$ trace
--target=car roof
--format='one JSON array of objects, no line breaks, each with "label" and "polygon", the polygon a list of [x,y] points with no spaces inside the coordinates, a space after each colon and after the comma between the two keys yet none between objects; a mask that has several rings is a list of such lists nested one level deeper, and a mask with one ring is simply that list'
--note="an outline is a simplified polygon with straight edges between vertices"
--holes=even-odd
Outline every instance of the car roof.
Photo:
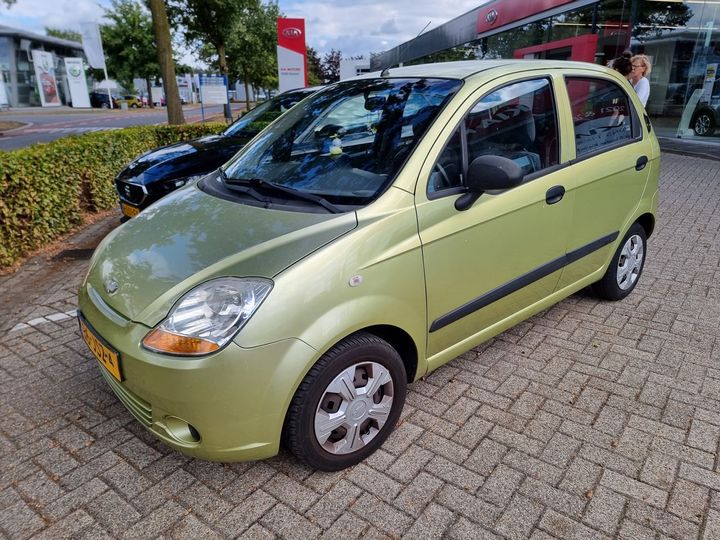
[{"label": "car roof", "polygon": [[403,77],[428,77],[466,79],[481,72],[497,68],[506,68],[510,72],[514,71],[540,69],[556,69],[569,68],[591,70],[599,69],[604,71],[609,69],[598,65],[584,62],[519,59],[499,59],[497,60],[476,60],[436,63],[397,67],[393,67],[380,71],[371,72],[361,75],[355,79],[386,77],[398,78]]},{"label": "car roof", "polygon": [[306,94],[314,93],[325,87],[325,86],[319,85],[320,86],[315,86],[298,88],[285,91],[277,96],[284,96],[293,94],[297,93]]}]

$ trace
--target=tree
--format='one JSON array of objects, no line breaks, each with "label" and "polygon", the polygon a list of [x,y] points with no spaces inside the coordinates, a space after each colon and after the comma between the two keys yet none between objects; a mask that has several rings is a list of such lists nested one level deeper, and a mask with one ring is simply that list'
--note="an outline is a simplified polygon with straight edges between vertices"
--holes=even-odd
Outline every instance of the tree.
[{"label": "tree", "polygon": [[312,47],[307,46],[306,51],[307,64],[308,76],[308,82],[310,86],[314,86],[322,84],[324,77],[321,64],[321,60],[317,51]]},{"label": "tree", "polygon": [[230,74],[235,78],[242,80],[245,86],[246,106],[249,110],[250,103],[249,96],[249,86],[256,88],[276,88],[278,84],[277,59],[277,37],[276,22],[280,12],[276,2],[270,2],[265,5],[259,4],[243,13],[228,43],[228,48],[230,59]]},{"label": "tree", "polygon": [[[127,89],[133,88],[133,78],[144,78],[149,93],[152,86],[151,79],[156,77],[160,74],[151,17],[143,7],[134,0],[112,0],[112,9],[105,9],[105,17],[110,23],[101,26],[101,33],[108,70]],[[149,95],[149,103],[152,107],[152,97]]]},{"label": "tree", "polygon": [[169,124],[184,124],[185,122],[175,75],[175,69],[172,51],[168,19],[165,0],[149,0],[149,5],[157,49],[157,54],[165,92]]},{"label": "tree", "polygon": [[340,61],[342,57],[341,51],[337,51],[332,48],[330,52],[324,55],[322,63],[322,67],[323,79],[325,83],[330,83],[339,81],[340,75]]},{"label": "tree", "polygon": [[[170,0],[171,10],[174,18],[180,22],[184,29],[184,34],[187,44],[200,47],[207,42],[215,49],[219,69],[222,75],[228,75],[227,51],[228,41],[238,30],[238,26],[241,16],[258,4],[258,0]],[[229,105],[226,105],[226,118],[231,116]]]},{"label": "tree", "polygon": [[83,41],[80,33],[72,30],[57,28],[49,27],[45,27],[45,33],[47,36],[54,37],[71,41],[79,42]]}]

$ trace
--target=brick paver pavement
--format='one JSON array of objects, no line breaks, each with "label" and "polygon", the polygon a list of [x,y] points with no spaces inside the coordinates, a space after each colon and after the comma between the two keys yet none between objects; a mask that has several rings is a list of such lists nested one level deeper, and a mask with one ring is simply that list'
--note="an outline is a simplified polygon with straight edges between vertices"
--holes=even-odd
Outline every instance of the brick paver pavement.
[{"label": "brick paver pavement", "polygon": [[[632,295],[620,303],[599,302],[587,292],[580,293],[464,355],[412,386],[401,423],[380,451],[353,469],[331,474],[312,471],[285,453],[265,462],[219,464],[184,458],[149,436],[112,395],[77,332],[76,320],[59,315],[71,310],[87,260],[26,264],[17,274],[0,278],[0,303],[5,311],[0,333],[0,534],[12,538],[170,537],[175,538],[279,537],[298,538],[408,537],[491,538],[720,538],[720,217],[720,162],[667,154],[663,158],[659,225],[650,241],[644,277]],[[18,322],[35,324],[10,331]]]}]

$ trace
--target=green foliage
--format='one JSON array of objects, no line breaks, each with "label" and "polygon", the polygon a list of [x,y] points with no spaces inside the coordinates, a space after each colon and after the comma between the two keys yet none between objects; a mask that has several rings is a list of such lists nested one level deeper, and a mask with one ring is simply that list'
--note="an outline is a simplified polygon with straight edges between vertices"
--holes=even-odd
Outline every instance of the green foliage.
[{"label": "green foliage", "polygon": [[80,33],[72,30],[57,28],[49,27],[45,27],[45,33],[47,36],[54,37],[71,41],[79,42],[83,41]]},{"label": "green foliage", "polygon": [[325,83],[331,83],[339,81],[340,75],[340,62],[342,58],[342,54],[341,51],[337,51],[332,48],[330,52],[325,54],[322,61],[322,68],[323,78]]},{"label": "green foliage", "polygon": [[228,41],[228,55],[231,75],[245,82],[254,87],[276,88],[278,84],[277,49],[277,18],[281,15],[276,1],[264,5],[259,4],[243,13],[235,30]]},{"label": "green foliage", "polygon": [[316,86],[322,84],[323,78],[324,78],[320,58],[318,52],[313,47],[307,46],[306,48],[306,52],[308,75],[308,82],[310,86]]},{"label": "green foliage", "polygon": [[224,123],[173,126],[142,126],[113,131],[98,132],[65,138],[46,144],[37,144],[21,150],[0,153],[0,267],[9,265],[26,252],[42,247],[82,222],[84,212],[94,212],[110,208],[118,202],[113,181],[116,174],[138,155],[153,148],[204,135],[217,133],[226,128]]},{"label": "green foliage", "polygon": [[112,0],[112,7],[105,10],[105,18],[111,22],[101,26],[101,33],[108,71],[112,77],[119,81],[126,88],[132,92],[134,78],[150,79],[160,75],[151,17],[145,8],[135,0]]}]

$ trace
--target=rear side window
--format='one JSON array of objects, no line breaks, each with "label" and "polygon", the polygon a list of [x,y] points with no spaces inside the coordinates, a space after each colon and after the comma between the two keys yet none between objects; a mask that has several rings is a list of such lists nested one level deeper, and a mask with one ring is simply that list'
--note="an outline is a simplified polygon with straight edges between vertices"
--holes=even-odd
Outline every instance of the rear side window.
[{"label": "rear side window", "polygon": [[577,157],[592,154],[633,139],[633,118],[631,106],[628,96],[620,86],[609,80],[579,77],[567,77],[566,83],[572,109]]}]

